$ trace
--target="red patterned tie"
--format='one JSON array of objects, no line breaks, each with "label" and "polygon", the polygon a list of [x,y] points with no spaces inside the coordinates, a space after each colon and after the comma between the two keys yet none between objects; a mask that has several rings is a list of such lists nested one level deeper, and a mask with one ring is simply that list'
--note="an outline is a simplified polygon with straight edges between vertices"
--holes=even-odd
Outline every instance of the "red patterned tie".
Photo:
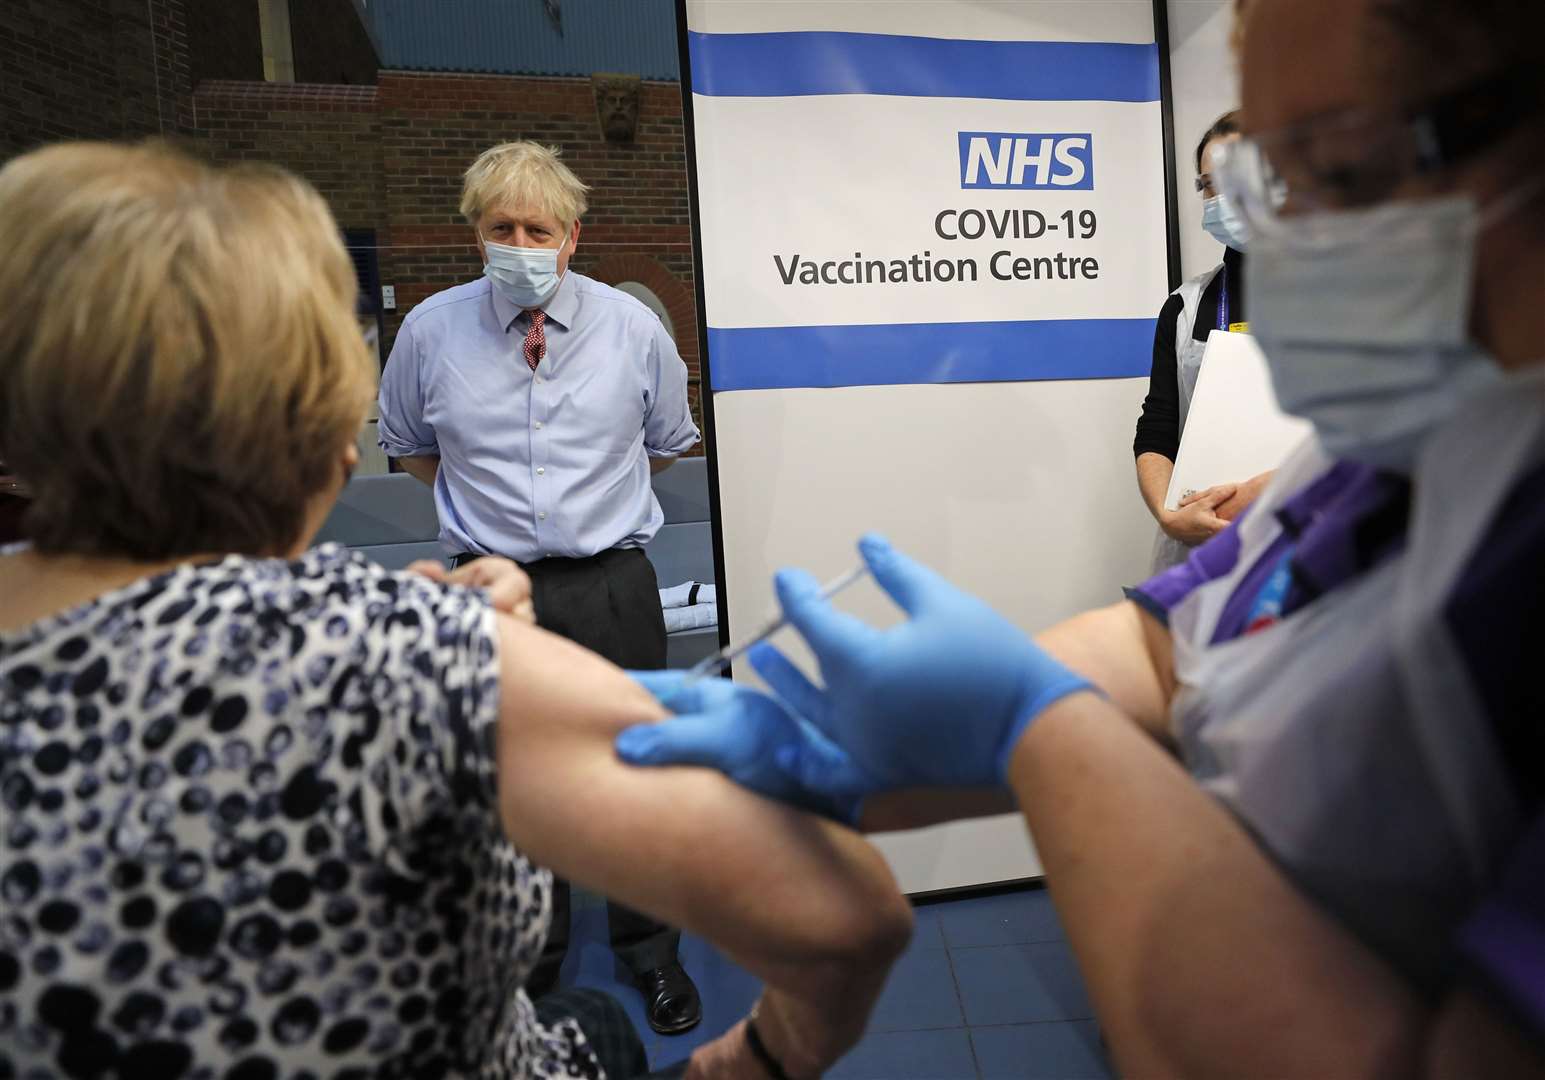
[{"label": "red patterned tie", "polygon": [[535,309],[528,312],[530,320],[530,328],[524,340],[523,350],[526,361],[532,372],[536,370],[546,351],[546,345],[544,332],[545,312],[539,309]]}]

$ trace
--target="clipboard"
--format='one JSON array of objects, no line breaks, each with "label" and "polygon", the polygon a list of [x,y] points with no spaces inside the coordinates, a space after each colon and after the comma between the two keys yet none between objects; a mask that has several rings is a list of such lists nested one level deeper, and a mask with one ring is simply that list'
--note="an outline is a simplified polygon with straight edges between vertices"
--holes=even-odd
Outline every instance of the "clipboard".
[{"label": "clipboard", "polygon": [[1309,422],[1283,413],[1277,404],[1264,355],[1252,335],[1214,330],[1209,337],[1165,501],[1172,511],[1187,492],[1204,490],[1215,485],[1239,483],[1279,466],[1313,431]]}]

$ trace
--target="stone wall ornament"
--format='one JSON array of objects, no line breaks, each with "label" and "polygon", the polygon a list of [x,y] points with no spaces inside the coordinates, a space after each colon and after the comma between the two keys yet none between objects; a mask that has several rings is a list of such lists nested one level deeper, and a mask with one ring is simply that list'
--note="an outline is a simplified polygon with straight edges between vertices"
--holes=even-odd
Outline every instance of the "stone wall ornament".
[{"label": "stone wall ornament", "polygon": [[607,140],[613,142],[631,142],[635,137],[639,115],[642,79],[637,75],[606,73],[596,73],[591,76],[601,131]]}]

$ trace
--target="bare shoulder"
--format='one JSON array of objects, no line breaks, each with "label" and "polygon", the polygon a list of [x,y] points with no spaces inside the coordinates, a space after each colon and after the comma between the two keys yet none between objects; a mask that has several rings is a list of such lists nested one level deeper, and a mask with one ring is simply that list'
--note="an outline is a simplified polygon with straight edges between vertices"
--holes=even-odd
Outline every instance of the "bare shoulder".
[{"label": "bare shoulder", "polygon": [[502,614],[497,617],[500,679],[501,738],[541,729],[564,738],[609,738],[626,726],[661,719],[665,712],[652,697],[616,667],[589,651],[548,631]]}]

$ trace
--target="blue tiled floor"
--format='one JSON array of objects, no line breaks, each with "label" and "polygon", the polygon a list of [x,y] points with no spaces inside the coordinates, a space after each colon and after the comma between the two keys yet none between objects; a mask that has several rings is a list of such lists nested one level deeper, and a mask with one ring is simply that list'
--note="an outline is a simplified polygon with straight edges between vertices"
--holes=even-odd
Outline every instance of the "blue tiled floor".
[{"label": "blue tiled floor", "polygon": [[[1090,1003],[1047,892],[1038,887],[919,905],[913,942],[895,967],[862,1042],[827,1074],[835,1080],[1008,1080],[1012,1078],[1103,1080],[1114,1075],[1102,1050]],[[757,996],[759,982],[699,939],[684,936],[680,955],[704,997],[704,1023],[683,1037],[660,1038],[647,1028],[637,992],[618,981],[606,940],[605,911],[599,900],[575,890],[572,943],[562,981],[606,989],[622,1000],[647,1044],[654,1067],[678,1061],[743,1017]]]}]

